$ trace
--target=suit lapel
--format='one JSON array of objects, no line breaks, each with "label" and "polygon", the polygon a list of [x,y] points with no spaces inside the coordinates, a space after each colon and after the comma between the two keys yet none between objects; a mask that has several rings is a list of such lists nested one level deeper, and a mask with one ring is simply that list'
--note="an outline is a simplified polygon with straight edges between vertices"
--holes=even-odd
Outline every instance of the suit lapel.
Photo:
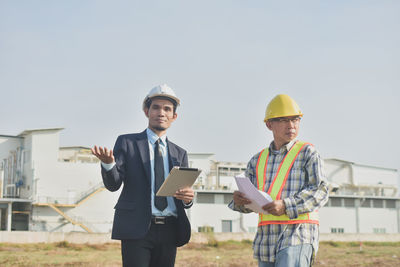
[{"label": "suit lapel", "polygon": [[[140,134],[136,141],[140,156],[142,162],[144,167],[145,173],[148,179],[147,179],[150,184],[151,178],[151,169],[150,158],[149,147],[147,137],[146,130],[141,133]],[[171,170],[174,166],[180,166],[181,164],[178,159],[178,152],[176,147],[173,143],[169,142],[167,137],[167,139],[169,168],[170,172]]]},{"label": "suit lapel", "polygon": [[150,184],[151,176],[151,167],[150,160],[149,147],[147,137],[146,130],[142,132],[136,141],[140,156],[144,167],[145,173],[148,179],[147,179]]}]

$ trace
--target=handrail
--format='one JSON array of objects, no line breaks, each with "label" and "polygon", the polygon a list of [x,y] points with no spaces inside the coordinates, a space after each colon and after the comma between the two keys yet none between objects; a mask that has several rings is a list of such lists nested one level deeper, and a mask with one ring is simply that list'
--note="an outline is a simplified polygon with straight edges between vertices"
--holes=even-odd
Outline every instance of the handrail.
[{"label": "handrail", "polygon": [[93,231],[87,227],[87,226],[80,222],[79,221],[75,221],[72,217],[69,216],[58,208],[54,204],[48,203],[47,207],[48,206],[50,207],[62,216],[71,223],[71,224],[80,226],[83,229],[87,232],[90,233],[94,232]]},{"label": "handrail", "polygon": [[[69,222],[74,225],[78,225],[88,233],[92,233],[95,228],[88,221],[84,221],[82,217],[70,216],[65,213],[60,209],[61,207],[68,208],[74,208],[80,205],[96,194],[106,189],[105,188],[102,182],[92,187],[80,194],[74,204],[64,204],[69,202],[65,201],[63,204],[58,202],[62,199],[58,198],[46,197],[41,197],[40,200],[43,200],[33,204],[33,205],[42,206],[48,206],[54,210],[63,217]],[[89,229],[88,224],[90,227]]]},{"label": "handrail", "polygon": [[93,186],[87,190],[83,192],[80,193],[75,199],[76,199],[75,203],[79,205],[78,203],[82,202],[83,200],[95,192],[100,188],[104,188],[104,186],[103,182],[99,182],[99,183]]},{"label": "handrail", "polygon": [[54,206],[74,207],[78,206],[97,193],[100,192],[105,189],[103,182],[101,182],[93,186],[87,190],[79,194],[80,195],[76,197],[75,196],[74,201],[69,201],[72,199],[64,197],[63,198],[57,197],[38,196],[38,200],[36,205],[40,205],[40,203],[50,203],[56,205]]}]

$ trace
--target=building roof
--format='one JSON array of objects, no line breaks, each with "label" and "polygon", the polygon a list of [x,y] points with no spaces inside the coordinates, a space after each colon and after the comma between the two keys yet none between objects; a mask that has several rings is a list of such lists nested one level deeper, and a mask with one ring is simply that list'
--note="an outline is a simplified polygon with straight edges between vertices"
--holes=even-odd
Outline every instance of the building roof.
[{"label": "building roof", "polygon": [[23,137],[34,132],[49,131],[60,131],[64,129],[65,128],[44,128],[42,129],[37,129],[25,130],[18,135],[18,136]]},{"label": "building roof", "polygon": [[91,148],[92,147],[78,146],[64,146],[66,147],[61,147],[58,149],[63,150],[72,150],[81,149],[90,150]]},{"label": "building roof", "polygon": [[215,153],[204,153],[202,152],[198,153],[188,152],[189,155],[215,155]]},{"label": "building roof", "polygon": [[398,170],[397,169],[381,167],[377,166],[368,165],[355,163],[351,161],[349,161],[333,158],[327,158],[329,159],[324,159],[324,161],[334,161],[343,163],[360,167],[371,168],[385,170],[398,172]]},{"label": "building roof", "polygon": [[14,138],[21,139],[24,137],[19,136],[5,135],[1,135],[0,133],[0,137],[10,138]]}]

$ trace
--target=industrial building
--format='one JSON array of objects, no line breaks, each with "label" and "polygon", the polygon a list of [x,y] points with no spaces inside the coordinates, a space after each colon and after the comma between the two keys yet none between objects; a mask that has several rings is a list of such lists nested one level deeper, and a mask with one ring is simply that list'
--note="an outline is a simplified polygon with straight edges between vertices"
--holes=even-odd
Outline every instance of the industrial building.
[{"label": "industrial building", "polygon": [[[0,135],[0,229],[4,231],[35,231],[66,232],[77,231],[106,233],[111,231],[114,207],[120,192],[109,192],[103,187],[99,161],[92,155],[89,147],[59,147],[59,134],[62,128],[27,130],[16,136]],[[398,170],[363,165],[337,159],[324,159],[325,171],[330,184],[330,198],[328,204],[319,211],[321,233],[400,233],[400,206]],[[232,199],[233,191],[237,189],[233,176],[243,173],[246,168],[246,163],[225,162],[217,161],[213,153],[189,153],[189,166],[202,169],[202,173],[194,185],[196,195],[193,207],[187,211],[193,231],[236,232],[256,232],[258,214],[242,214],[231,210],[226,206]]]}]

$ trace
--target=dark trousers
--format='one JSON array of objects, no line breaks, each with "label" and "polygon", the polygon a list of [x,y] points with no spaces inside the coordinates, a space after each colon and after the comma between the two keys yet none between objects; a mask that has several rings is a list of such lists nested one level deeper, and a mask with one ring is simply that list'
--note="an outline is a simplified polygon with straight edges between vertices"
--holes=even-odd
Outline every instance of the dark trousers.
[{"label": "dark trousers", "polygon": [[122,263],[124,267],[173,267],[175,263],[176,251],[176,219],[163,224],[156,224],[152,222],[149,230],[145,237],[141,239],[121,240]]}]

